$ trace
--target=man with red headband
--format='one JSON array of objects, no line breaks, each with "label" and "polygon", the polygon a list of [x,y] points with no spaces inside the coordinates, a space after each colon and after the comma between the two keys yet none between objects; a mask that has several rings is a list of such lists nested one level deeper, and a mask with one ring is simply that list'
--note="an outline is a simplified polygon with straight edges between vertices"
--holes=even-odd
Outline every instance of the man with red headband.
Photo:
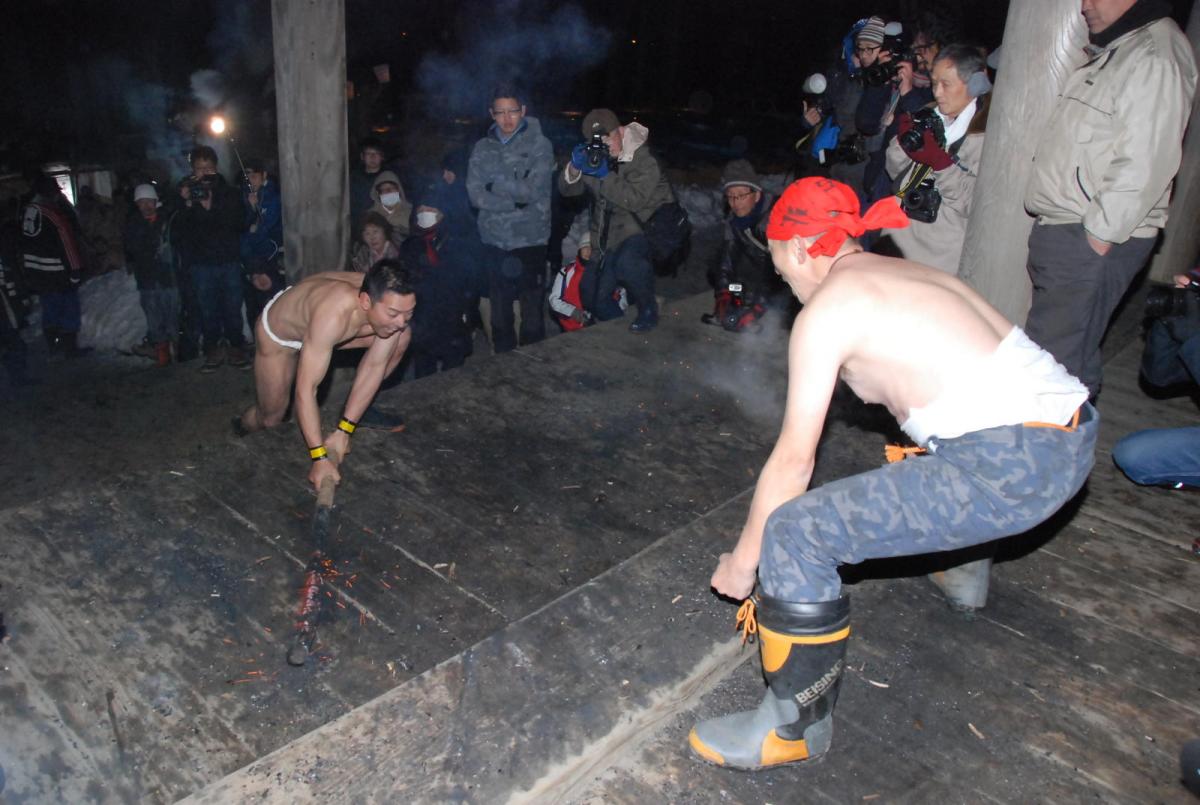
[{"label": "man with red headband", "polygon": [[[879,202],[860,217],[858,197],[847,186],[825,178],[807,178],[792,184],[773,208],[767,231],[774,266],[805,307],[794,322],[789,347],[789,384],[782,432],[759,477],[745,526],[733,551],[721,556],[711,582],[718,594],[746,602],[738,614],[749,632],[757,631],[768,689],[757,709],[699,722],[689,735],[693,752],[709,762],[750,770],[814,758],[827,751],[849,632],[849,597],[842,591],[837,567],[870,559],[958,549],[1021,533],[1045,520],[1081,489],[1091,467],[1099,417],[1087,402],[1087,389],[966,284],[934,268],[864,252],[854,238],[869,230],[908,223],[894,196]],[[839,377],[865,402],[886,405],[918,447],[888,450],[895,463],[806,492],[831,396]],[[762,593],[750,600],[757,576]]]}]

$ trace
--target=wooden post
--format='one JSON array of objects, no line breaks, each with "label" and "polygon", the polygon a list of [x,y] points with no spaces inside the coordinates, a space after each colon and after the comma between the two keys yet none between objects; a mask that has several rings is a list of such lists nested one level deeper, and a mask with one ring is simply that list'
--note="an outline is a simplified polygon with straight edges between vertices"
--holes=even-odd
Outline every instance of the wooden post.
[{"label": "wooden post", "polygon": [[[1200,122],[1200,106],[1194,103],[1183,145],[1182,161],[1175,182],[1167,223],[1158,251],[1152,259],[1149,277],[1152,281],[1170,282],[1173,275],[1182,273],[1195,266],[1200,258],[1200,240],[1195,236],[1200,224]],[[1198,61],[1200,61],[1200,0],[1193,4],[1188,21],[1186,33]]]},{"label": "wooden post", "polygon": [[1030,307],[1031,285],[1027,274],[1028,238],[1034,220],[1024,212],[1023,197],[1032,172],[1032,159],[1043,127],[1069,74],[1083,63],[1087,36],[1078,0],[1010,0],[996,88],[991,103],[985,146],[958,275],[1014,322],[1023,323]]},{"label": "wooden post", "polygon": [[288,281],[292,284],[313,273],[344,269],[348,247],[348,188],[345,29],[344,0],[271,0],[278,125],[278,153],[283,204],[284,250]]}]

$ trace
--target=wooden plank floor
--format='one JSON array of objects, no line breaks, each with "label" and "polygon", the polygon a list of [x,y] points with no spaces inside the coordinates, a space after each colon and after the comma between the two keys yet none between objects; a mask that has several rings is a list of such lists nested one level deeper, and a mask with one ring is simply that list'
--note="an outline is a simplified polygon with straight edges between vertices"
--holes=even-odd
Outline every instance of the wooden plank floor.
[{"label": "wooden plank floor", "polygon": [[754,705],[763,693],[757,663],[748,661],[707,695],[694,711],[683,714],[635,748],[631,748],[568,799],[586,803],[695,802],[1194,802],[1179,784],[1178,753],[1183,742],[1200,735],[1200,561],[1191,552],[1193,538],[1200,537],[1200,494],[1133,485],[1112,465],[1110,450],[1119,437],[1138,428],[1195,425],[1198,410],[1189,399],[1149,400],[1136,386],[1140,341],[1126,346],[1107,363],[1097,463],[1078,509],[1056,527],[1004,546],[1009,560],[996,565],[989,605],[971,622],[949,612],[931,585],[918,578],[865,580],[853,586],[855,632],[837,713],[834,748],[820,764],[750,775],[728,772],[694,761],[686,751],[686,734],[695,720]]},{"label": "wooden plank floor", "polygon": [[[1190,555],[1200,496],[1132,486],[1113,469],[1108,455],[1116,436],[1138,427],[1195,421],[1190,401],[1146,401],[1136,387],[1136,344],[1109,362],[1098,465],[1076,512],[1005,551],[988,609],[972,622],[951,614],[910,567],[872,566],[853,587],[855,630],[832,755],[815,767],[741,776],[691,761],[683,741],[694,719],[752,704],[762,694],[756,666],[729,641],[733,611],[706,592],[707,575],[743,516],[754,477],[775,435],[782,397],[783,332],[740,338],[695,324],[707,298],[677,304],[652,337],[633,337],[618,325],[596,328],[396,389],[384,401],[406,413],[406,433],[357,435],[338,500],[339,620],[322,631],[324,661],[299,671],[281,662],[313,510],[293,427],[232,443],[220,462],[105,480],[91,494],[58,496],[5,514],[0,551],[9,571],[0,595],[10,633],[0,685],[0,765],[13,801],[170,801],[194,791],[199,801],[569,801],[592,802],[1004,801],[1184,801],[1175,780],[1178,745],[1200,731],[1197,560]],[[887,419],[847,398],[838,401],[821,451],[819,482],[876,466]]]},{"label": "wooden plank floor", "polygon": [[[2,795],[17,801],[170,801],[274,750],[431,668],[635,554],[656,539],[725,503],[745,490],[773,440],[780,385],[767,386],[759,408],[743,408],[737,394],[753,379],[738,361],[736,337],[695,323],[705,299],[680,308],[651,339],[629,334],[619,321],[397,388],[383,402],[404,409],[409,427],[401,434],[357,434],[338,502],[336,545],[339,572],[336,622],[322,630],[321,662],[299,671],[282,663],[309,539],[312,497],[303,480],[307,463],[291,426],[219,446],[211,460],[100,480],[85,493],[61,494],[6,511],[0,526],[0,556],[7,570],[0,593],[9,639],[1,647],[0,702]],[[784,333],[776,328],[759,340],[760,366],[779,367]]]}]

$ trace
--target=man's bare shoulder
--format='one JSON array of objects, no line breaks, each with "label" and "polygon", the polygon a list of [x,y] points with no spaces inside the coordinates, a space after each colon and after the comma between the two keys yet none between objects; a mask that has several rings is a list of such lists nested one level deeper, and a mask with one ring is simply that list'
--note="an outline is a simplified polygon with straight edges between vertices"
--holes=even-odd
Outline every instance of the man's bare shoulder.
[{"label": "man's bare shoulder", "polygon": [[270,312],[272,326],[282,337],[308,342],[314,339],[323,342],[335,343],[350,337],[355,333],[350,322],[358,305],[358,296],[363,276],[355,272],[325,272],[309,276],[290,288],[277,299]]}]

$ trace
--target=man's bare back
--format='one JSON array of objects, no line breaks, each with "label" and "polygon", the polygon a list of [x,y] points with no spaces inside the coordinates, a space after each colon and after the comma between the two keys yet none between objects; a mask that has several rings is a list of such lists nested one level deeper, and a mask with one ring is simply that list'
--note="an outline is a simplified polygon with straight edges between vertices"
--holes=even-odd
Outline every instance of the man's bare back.
[{"label": "man's bare back", "polygon": [[[839,575],[840,566],[875,559],[963,549],[1021,533],[1045,521],[1082,487],[1092,466],[1098,423],[1083,384],[959,279],[911,262],[864,253],[854,238],[869,230],[907,225],[895,196],[882,200],[860,215],[860,201],[848,186],[815,176],[790,184],[772,210],[767,235],[775,268],[805,307],[796,318],[789,347],[788,394],[780,435],[757,481],[747,520],[732,551],[722,554],[710,581],[716,592],[741,601],[760,583],[762,593],[738,611],[749,632],[758,631],[767,688],[758,707],[698,722],[688,737],[694,754],[713,764],[751,770],[814,759],[830,749],[833,713],[850,635],[850,602]],[[832,393],[840,377],[865,401],[887,405],[918,448],[898,454],[926,453],[921,459],[900,461],[808,491]]]},{"label": "man's bare back", "polygon": [[[911,262],[860,252],[840,256],[797,319],[799,335],[794,336],[793,349],[826,351],[834,340],[843,351],[839,375],[864,402],[884,404],[902,424],[912,409],[927,406],[948,385],[988,359],[1014,326],[972,289],[948,274]],[[807,338],[803,322],[808,317],[841,322],[829,331],[823,327],[821,337]]]},{"label": "man's bare back", "polygon": [[[309,277],[278,296],[270,309],[269,324],[271,330],[279,339],[303,343],[311,322],[316,318],[327,318],[341,323],[339,336],[335,342],[338,348],[362,348],[368,345],[361,340],[365,338],[375,339],[375,333],[364,319],[360,324],[355,318],[363,275],[357,272],[327,272]],[[264,345],[282,348],[269,338]]]},{"label": "man's bare back", "polygon": [[[314,275],[278,294],[264,310],[256,325],[256,403],[243,413],[236,428],[243,433],[273,426],[281,422],[291,401],[295,418],[314,464],[308,478],[317,488],[325,477],[341,480],[335,464],[349,451],[349,436],[384,380],[397,367],[411,340],[409,326],[416,304],[413,282],[405,267],[394,261],[381,261],[364,274],[348,272],[331,272]],[[327,373],[334,349],[364,348],[339,427],[323,439],[315,391]]]}]

